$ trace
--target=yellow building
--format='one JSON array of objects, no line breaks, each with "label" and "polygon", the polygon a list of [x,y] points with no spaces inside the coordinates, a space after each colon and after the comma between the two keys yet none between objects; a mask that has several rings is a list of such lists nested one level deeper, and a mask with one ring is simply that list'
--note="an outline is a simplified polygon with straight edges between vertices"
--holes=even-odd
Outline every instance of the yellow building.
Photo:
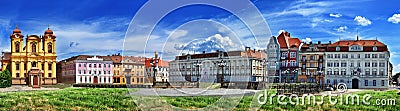
[{"label": "yellow building", "polygon": [[53,33],[53,31],[48,28],[43,35],[28,35],[25,39],[21,30],[16,27],[13,32],[10,36],[11,42],[11,52],[3,52],[2,63],[2,70],[9,69],[12,75],[12,84],[18,84],[41,85],[43,84],[48,85],[57,83],[56,74],[56,37]]},{"label": "yellow building", "polygon": [[145,75],[144,73],[145,69],[144,65],[145,59],[145,57],[124,56],[122,56],[119,54],[113,54],[115,55],[108,56],[113,62],[113,83],[116,84],[145,84]]}]

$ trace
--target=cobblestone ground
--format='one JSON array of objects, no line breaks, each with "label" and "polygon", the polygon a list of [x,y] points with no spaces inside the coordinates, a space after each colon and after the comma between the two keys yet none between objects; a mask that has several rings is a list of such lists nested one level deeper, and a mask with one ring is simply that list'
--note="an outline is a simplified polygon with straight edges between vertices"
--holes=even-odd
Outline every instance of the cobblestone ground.
[{"label": "cobblestone ground", "polygon": [[60,88],[42,88],[44,87],[40,88],[35,88],[29,87],[26,85],[12,85],[11,87],[5,88],[0,88],[0,93],[9,92],[16,92],[27,91],[42,90],[57,90]]}]

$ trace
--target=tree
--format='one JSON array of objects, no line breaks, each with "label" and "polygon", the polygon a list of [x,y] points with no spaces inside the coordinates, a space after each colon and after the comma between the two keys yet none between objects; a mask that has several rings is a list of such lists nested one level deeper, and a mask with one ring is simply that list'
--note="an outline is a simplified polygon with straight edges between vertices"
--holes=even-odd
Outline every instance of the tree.
[{"label": "tree", "polygon": [[12,78],[10,72],[7,70],[6,70],[0,73],[0,88],[2,88],[11,87],[12,83]]}]

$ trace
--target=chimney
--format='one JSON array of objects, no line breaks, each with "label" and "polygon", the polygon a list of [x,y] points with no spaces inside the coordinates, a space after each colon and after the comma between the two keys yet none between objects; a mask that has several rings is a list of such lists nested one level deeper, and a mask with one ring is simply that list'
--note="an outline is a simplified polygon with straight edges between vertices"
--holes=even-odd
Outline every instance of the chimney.
[{"label": "chimney", "polygon": [[312,41],[310,41],[310,44],[312,44]]},{"label": "chimney", "polygon": [[329,44],[331,44],[331,41],[329,41]]},{"label": "chimney", "polygon": [[321,41],[318,41],[318,44],[321,44]]},{"label": "chimney", "polygon": [[202,51],[203,54],[205,54],[205,51]]},{"label": "chimney", "polygon": [[216,52],[221,52],[218,50],[216,50]]},{"label": "chimney", "polygon": [[185,56],[186,54],[187,53],[182,53],[182,56]]},{"label": "chimney", "polygon": [[256,49],[253,49],[253,53],[257,52],[256,51]]}]

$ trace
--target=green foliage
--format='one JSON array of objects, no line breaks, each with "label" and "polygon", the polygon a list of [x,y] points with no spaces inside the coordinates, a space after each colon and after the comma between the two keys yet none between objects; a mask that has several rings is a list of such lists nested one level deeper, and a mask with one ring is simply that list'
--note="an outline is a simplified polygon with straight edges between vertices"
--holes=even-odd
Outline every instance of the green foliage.
[{"label": "green foliage", "polygon": [[2,88],[11,87],[12,83],[12,78],[10,72],[7,70],[6,70],[0,73],[0,88]]}]

